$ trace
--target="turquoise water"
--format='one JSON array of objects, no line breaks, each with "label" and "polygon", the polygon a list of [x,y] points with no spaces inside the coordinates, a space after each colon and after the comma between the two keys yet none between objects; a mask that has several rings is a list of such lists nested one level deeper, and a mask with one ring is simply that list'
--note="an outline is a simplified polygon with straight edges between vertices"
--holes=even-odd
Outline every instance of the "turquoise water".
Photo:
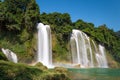
[{"label": "turquoise water", "polygon": [[70,78],[73,80],[120,80],[120,69],[116,69],[102,68],[92,68],[90,69],[68,69],[70,72]]}]

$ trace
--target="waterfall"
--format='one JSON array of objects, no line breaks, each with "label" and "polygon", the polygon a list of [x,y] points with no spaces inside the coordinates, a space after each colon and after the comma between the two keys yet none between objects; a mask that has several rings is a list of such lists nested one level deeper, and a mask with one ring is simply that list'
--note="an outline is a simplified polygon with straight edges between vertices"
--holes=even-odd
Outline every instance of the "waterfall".
[{"label": "waterfall", "polygon": [[37,27],[38,31],[38,51],[37,58],[37,62],[41,62],[41,63],[49,68],[53,67],[52,66],[52,49],[51,36],[51,30],[49,25],[45,25],[41,23],[39,23]]},{"label": "waterfall", "polygon": [[107,61],[105,54],[105,50],[103,46],[101,45],[99,45],[99,54],[96,54],[96,58],[99,63],[99,67],[108,68]]},{"label": "waterfall", "polygon": [[104,46],[103,46],[99,44],[98,49],[94,41],[92,39],[93,46],[94,44],[95,51],[95,55],[98,65],[96,66],[103,68],[108,68],[107,60],[105,54],[105,50]]},{"label": "waterfall", "polygon": [[16,54],[11,51],[12,50],[1,48],[3,49],[1,49],[3,53],[4,53],[8,60],[13,62],[16,63],[18,62]]},{"label": "waterfall", "polygon": [[72,63],[77,64],[78,64],[78,60],[77,51],[76,45],[75,38],[71,37],[70,41],[71,45],[71,52],[75,54],[72,54]]},{"label": "waterfall", "polygon": [[[99,49],[98,50],[93,40],[92,39],[92,44],[90,40],[90,39],[86,34],[79,30],[74,29],[73,28],[72,33],[70,40],[71,46],[72,59],[72,63],[75,64],[80,64],[81,67],[89,67],[93,68],[91,67],[96,67],[98,66],[104,68],[108,67],[107,65],[107,61],[105,55],[105,51],[103,46],[99,45]],[[96,60],[98,65],[96,66],[95,60]],[[96,50],[93,50],[93,46],[95,49]]]}]

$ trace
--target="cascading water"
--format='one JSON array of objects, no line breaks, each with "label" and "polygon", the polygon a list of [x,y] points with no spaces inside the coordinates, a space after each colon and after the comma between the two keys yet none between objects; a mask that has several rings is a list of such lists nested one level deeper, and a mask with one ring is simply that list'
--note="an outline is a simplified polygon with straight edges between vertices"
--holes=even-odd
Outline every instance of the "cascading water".
[{"label": "cascading water", "polygon": [[104,46],[103,46],[99,44],[98,49],[94,41],[92,39],[93,46],[94,44],[95,51],[95,55],[98,65],[96,66],[104,68],[108,68],[107,60],[105,54],[105,50]]},{"label": "cascading water", "polygon": [[43,63],[43,65],[47,66],[49,68],[53,67],[52,64],[52,47],[51,43],[52,45],[51,40],[51,30],[49,25],[45,25],[41,23],[39,23],[37,27],[38,29],[38,49],[37,62],[39,62]]},{"label": "cascading water", "polygon": [[11,51],[12,50],[1,48],[3,49],[1,49],[3,53],[4,53],[8,60],[13,62],[16,63],[18,62],[16,54]]},{"label": "cascading water", "polygon": [[[105,55],[104,47],[100,45],[99,44],[99,49],[97,49],[97,48],[93,40],[92,40],[94,48],[96,49],[94,50],[92,49],[92,45],[90,44],[92,44],[89,37],[84,33],[82,31],[73,29],[72,32],[71,38],[70,41],[71,45],[72,59],[73,64],[80,64],[81,67],[97,67],[97,66],[100,67],[105,68],[109,67],[107,65],[107,61]],[[94,60],[96,60],[98,65],[96,66],[94,65],[96,64]]]},{"label": "cascading water", "polygon": [[[92,67],[93,65],[93,59],[92,61],[93,57],[92,59],[92,53],[90,43],[89,37],[84,33],[78,30],[73,29],[75,30],[72,31],[71,42],[75,41],[74,42],[74,43],[71,43],[71,45],[72,49],[71,48],[72,52],[72,55],[74,55],[73,58],[73,64],[75,60],[77,62],[74,64],[80,64],[81,67],[88,67],[88,66]],[[75,51],[73,50],[75,50],[72,46],[74,46],[72,44],[74,44],[76,46],[76,53],[74,53]],[[88,54],[90,56],[88,59]]]},{"label": "cascading water", "polygon": [[99,54],[96,54],[97,61],[99,62],[99,67],[101,67],[108,68],[107,61],[105,54],[105,51],[103,50],[105,50],[103,46],[101,45],[99,45]]}]

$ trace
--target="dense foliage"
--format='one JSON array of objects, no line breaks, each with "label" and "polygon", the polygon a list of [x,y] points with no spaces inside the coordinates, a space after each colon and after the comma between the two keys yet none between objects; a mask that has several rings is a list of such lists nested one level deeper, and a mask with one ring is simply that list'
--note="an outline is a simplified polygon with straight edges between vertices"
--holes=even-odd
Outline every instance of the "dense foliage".
[{"label": "dense foliage", "polygon": [[35,54],[37,49],[36,46],[36,40],[35,35],[37,31],[36,29],[36,25],[38,22],[42,22],[43,23],[51,26],[52,32],[52,39],[53,55],[54,59],[59,60],[64,60],[69,61],[67,60],[71,57],[67,56],[69,53],[70,49],[69,48],[69,43],[70,35],[72,31],[72,29],[77,29],[81,30],[97,42],[100,43],[105,46],[109,53],[113,55],[116,60],[120,62],[120,32],[115,33],[113,30],[108,28],[107,25],[104,24],[97,27],[92,23],[89,23],[84,21],[80,19],[75,22],[72,22],[69,14],[67,13],[60,13],[56,12],[50,13],[44,13],[40,14],[38,5],[36,4],[35,0],[0,0],[0,47],[8,48],[16,53],[17,53],[18,57],[19,57],[19,61],[24,61],[22,60],[26,59],[28,63],[30,61],[35,57],[34,54]]},{"label": "dense foliage", "polygon": [[19,57],[20,60],[24,60],[24,58],[28,58],[27,62],[28,61],[30,61],[32,57],[33,59],[34,54],[32,53],[35,53],[34,45],[32,44],[35,44],[35,40],[32,38],[34,38],[34,34],[36,31],[36,26],[35,26],[39,20],[39,8],[36,3],[35,0],[3,0],[1,1],[0,2],[0,46],[6,48],[8,48],[15,52]]}]

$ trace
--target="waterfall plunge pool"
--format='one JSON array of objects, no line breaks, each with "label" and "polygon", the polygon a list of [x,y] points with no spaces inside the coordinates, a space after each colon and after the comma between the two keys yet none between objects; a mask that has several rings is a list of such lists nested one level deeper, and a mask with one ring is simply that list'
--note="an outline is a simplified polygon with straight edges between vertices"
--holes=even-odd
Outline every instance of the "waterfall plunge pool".
[{"label": "waterfall plunge pool", "polygon": [[69,75],[72,80],[120,80],[120,69],[116,69],[104,68],[86,68],[88,69],[84,68],[77,69],[73,68],[69,68],[68,71],[71,73]]}]

